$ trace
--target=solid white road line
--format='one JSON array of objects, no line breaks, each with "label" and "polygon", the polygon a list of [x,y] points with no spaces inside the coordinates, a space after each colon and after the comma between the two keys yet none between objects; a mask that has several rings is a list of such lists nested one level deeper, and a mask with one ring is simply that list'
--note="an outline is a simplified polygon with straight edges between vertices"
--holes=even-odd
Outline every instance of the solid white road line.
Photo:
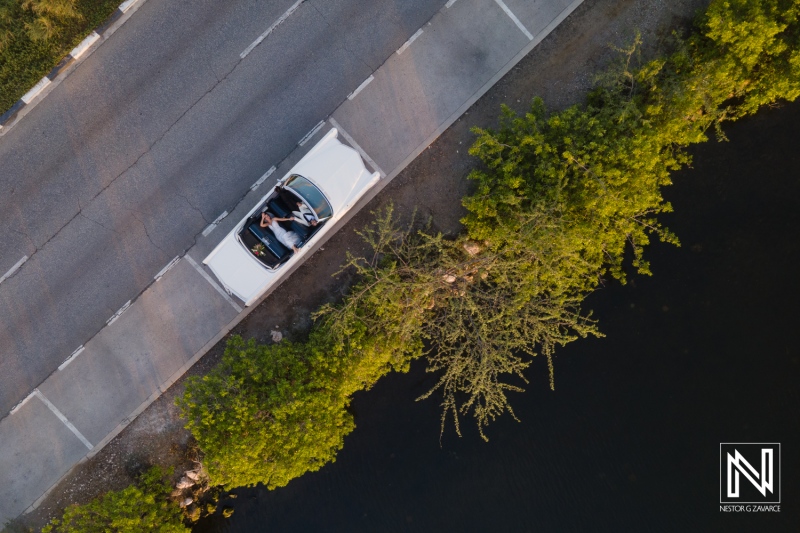
[{"label": "solid white road line", "polygon": [[276,168],[274,165],[267,170],[267,172],[263,175],[250,187],[251,191],[255,191],[255,189],[259,187],[267,178],[275,172]]},{"label": "solid white road line", "polygon": [[109,319],[106,324],[109,326],[115,322],[129,307],[131,304],[131,300],[129,300],[113,315]]},{"label": "solid white road line", "polygon": [[386,177],[386,174],[364,150],[341,126],[333,117],[329,117],[329,121],[333,127],[337,129],[340,134],[346,139],[349,144],[359,152],[366,162],[367,161],[375,171],[379,172],[382,178]]},{"label": "solid white road line", "polygon": [[84,345],[81,345],[60,365],[59,364],[58,371],[62,370],[66,367],[85,349]]},{"label": "solid white road line", "polygon": [[424,31],[420,28],[417,32],[410,37],[396,52],[399,55],[403,53]]},{"label": "solid white road line", "polygon": [[502,0],[494,0],[505,12],[525,35],[529,40],[533,40],[533,36],[516,16],[508,7]]},{"label": "solid white road line", "polygon": [[172,268],[173,268],[176,263],[180,260],[180,256],[177,256],[171,260],[162,270],[157,273],[155,277],[154,276],[155,281],[159,281],[162,276]]},{"label": "solid white road line", "polygon": [[298,143],[299,146],[304,146],[324,125],[324,120],[319,122],[316,126],[301,139]]},{"label": "solid white road line", "polygon": [[263,33],[249,46],[240,54],[241,59],[243,59],[256,47],[278,26],[288,18],[305,0],[297,0],[280,18]]},{"label": "solid white road line", "polygon": [[34,397],[36,393],[36,389],[27,396],[12,408],[9,414],[13,415],[33,397]]},{"label": "solid white road line", "polygon": [[34,389],[34,393],[65,425],[89,450],[94,449],[92,445],[78,430],[42,393],[38,389]]},{"label": "solid white road line", "polygon": [[203,230],[202,234],[204,237],[211,233],[219,223],[222,220],[229,214],[225,211],[220,215],[208,226]]},{"label": "solid white road line", "polygon": [[370,83],[374,80],[374,76],[370,75],[367,79],[358,86],[353,92],[348,95],[348,100],[353,100],[353,98],[357,95]]},{"label": "solid white road line", "polygon": [[21,259],[6,272],[0,279],[0,283],[1,283],[10,277],[30,258],[26,255]]},{"label": "solid white road line", "polygon": [[200,274],[205,280],[231,304],[238,313],[242,313],[242,308],[233,300],[229,294],[206,273],[201,266],[196,263],[188,254],[185,258]]}]

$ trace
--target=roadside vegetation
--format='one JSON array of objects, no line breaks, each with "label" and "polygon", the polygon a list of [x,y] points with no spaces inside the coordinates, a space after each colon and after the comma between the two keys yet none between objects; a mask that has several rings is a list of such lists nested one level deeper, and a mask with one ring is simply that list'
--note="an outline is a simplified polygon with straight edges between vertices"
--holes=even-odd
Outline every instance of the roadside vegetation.
[{"label": "roadside vegetation", "polygon": [[60,519],[56,519],[42,529],[42,533],[102,533],[112,531],[119,533],[139,533],[145,531],[159,533],[187,533],[191,530],[184,525],[184,516],[179,503],[170,499],[173,488],[168,480],[170,473],[158,467],[152,467],[141,475],[135,484],[120,491],[110,491],[84,505],[74,505],[67,508]]},{"label": "roadside vegetation", "polygon": [[121,2],[117,0],[0,0],[0,114],[5,112],[68,54],[78,44],[114,12]]},{"label": "roadside vegetation", "polygon": [[652,237],[678,245],[678,239],[659,223],[656,215],[672,210],[660,191],[670,183],[670,173],[691,163],[685,149],[714,135],[724,140],[721,125],[800,94],[800,0],[715,0],[698,20],[694,33],[685,39],[675,35],[671,54],[641,62],[639,38],[620,54],[620,62],[601,77],[584,104],[549,114],[541,100],[534,99],[529,113],[518,117],[504,106],[498,130],[475,129],[477,139],[469,151],[483,163],[468,176],[476,183],[475,193],[462,200],[468,211],[462,235],[452,239],[430,232],[424,224],[401,223],[388,208],[362,234],[373,251],[369,257],[350,257],[345,267],[355,270],[358,280],[339,304],[325,306],[315,314],[315,323],[306,342],[265,345],[231,339],[223,362],[206,377],[190,380],[179,406],[203,453],[212,482],[231,487],[261,483],[272,489],[334,460],[345,436],[356,427],[347,409],[353,392],[369,388],[386,372],[407,369],[411,360],[424,356],[428,370],[441,376],[433,389],[422,396],[442,398],[442,431],[450,418],[460,435],[460,418],[473,417],[483,439],[487,424],[504,413],[514,414],[507,393],[521,391],[530,357],[542,353],[548,360],[551,388],[554,384],[553,349],[577,338],[599,334],[596,323],[580,308],[584,298],[609,276],[624,284],[626,268],[650,274],[643,252]]}]

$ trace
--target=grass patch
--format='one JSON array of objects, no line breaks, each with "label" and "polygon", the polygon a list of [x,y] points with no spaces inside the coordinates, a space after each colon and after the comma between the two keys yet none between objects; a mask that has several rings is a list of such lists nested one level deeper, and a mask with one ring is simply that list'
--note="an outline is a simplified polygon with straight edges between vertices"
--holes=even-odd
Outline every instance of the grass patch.
[{"label": "grass patch", "polygon": [[0,0],[0,113],[4,113],[69,53],[78,44],[115,11],[121,2],[116,0]]}]

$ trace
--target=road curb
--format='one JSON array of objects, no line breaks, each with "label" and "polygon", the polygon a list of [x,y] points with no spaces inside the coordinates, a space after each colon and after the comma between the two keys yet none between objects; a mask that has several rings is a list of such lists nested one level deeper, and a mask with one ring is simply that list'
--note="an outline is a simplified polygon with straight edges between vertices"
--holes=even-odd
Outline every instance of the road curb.
[{"label": "road curb", "polygon": [[131,17],[134,12],[146,2],[146,0],[126,0],[102,23],[98,26],[45,76],[38,82],[7,111],[0,116],[0,136],[4,135],[42,100],[73,71],[98,48],[101,43],[108,38]]}]

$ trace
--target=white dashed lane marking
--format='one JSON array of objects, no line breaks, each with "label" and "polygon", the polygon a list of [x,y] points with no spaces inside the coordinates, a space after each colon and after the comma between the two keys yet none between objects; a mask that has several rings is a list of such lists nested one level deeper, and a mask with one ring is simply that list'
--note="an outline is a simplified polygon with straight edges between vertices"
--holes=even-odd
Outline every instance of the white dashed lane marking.
[{"label": "white dashed lane marking", "polygon": [[297,0],[284,14],[263,33],[249,46],[240,54],[241,59],[243,59],[254,49],[273,31],[293,13],[305,0]]}]

